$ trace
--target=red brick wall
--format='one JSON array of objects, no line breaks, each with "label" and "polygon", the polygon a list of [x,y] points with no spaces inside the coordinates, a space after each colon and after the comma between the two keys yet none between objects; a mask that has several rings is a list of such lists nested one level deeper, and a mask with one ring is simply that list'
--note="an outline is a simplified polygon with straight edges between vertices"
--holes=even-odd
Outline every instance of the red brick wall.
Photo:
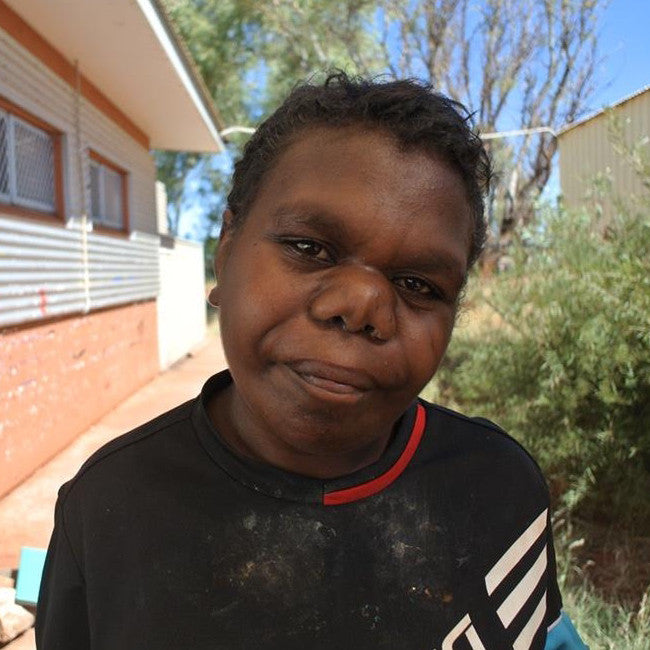
[{"label": "red brick wall", "polygon": [[9,491],[111,409],[156,375],[158,370],[156,302],[150,301],[27,327],[9,328],[0,333],[0,495]]}]

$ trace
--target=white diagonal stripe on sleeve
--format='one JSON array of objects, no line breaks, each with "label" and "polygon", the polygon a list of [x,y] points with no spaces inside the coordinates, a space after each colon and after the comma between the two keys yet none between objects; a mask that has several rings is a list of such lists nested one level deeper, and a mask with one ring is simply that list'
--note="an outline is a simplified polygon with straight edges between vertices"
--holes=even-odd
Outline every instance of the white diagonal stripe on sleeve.
[{"label": "white diagonal stripe on sleeve", "polygon": [[442,643],[442,650],[453,650],[453,643],[462,636],[467,628],[471,625],[471,618],[467,613],[454,627],[446,636]]},{"label": "white diagonal stripe on sleeve", "polygon": [[533,639],[538,630],[543,622],[546,611],[546,593],[545,591],[542,597],[531,617],[513,644],[513,650],[529,650]]},{"label": "white diagonal stripe on sleeve", "polygon": [[488,595],[491,595],[496,588],[516,565],[539,537],[545,529],[548,509],[545,509],[511,546],[492,568],[487,575],[485,579]]},{"label": "white diagonal stripe on sleeve", "polygon": [[467,639],[472,649],[473,650],[486,650],[477,633],[475,629],[472,624],[465,633]]},{"label": "white diagonal stripe on sleeve", "polygon": [[535,562],[522,579],[504,601],[498,609],[497,613],[503,624],[507,628],[530,597],[542,577],[547,566],[547,549],[545,545]]}]

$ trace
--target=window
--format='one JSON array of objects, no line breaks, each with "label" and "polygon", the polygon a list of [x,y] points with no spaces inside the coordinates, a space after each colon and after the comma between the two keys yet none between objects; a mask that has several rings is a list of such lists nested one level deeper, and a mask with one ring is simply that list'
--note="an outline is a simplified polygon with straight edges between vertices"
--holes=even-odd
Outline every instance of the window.
[{"label": "window", "polygon": [[59,134],[5,101],[0,99],[0,201],[23,209],[54,213],[62,213],[60,183],[60,157]]},{"label": "window", "polygon": [[127,193],[126,172],[111,163],[91,150],[90,155],[90,186],[91,218],[94,223],[113,229],[126,230],[128,225],[127,210]]}]

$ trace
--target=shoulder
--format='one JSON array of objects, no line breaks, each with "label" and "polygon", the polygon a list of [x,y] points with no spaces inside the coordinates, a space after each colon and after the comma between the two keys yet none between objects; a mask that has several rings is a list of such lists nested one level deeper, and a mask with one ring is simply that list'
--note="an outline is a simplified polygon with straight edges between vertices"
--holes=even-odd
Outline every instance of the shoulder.
[{"label": "shoulder", "polygon": [[72,495],[78,492],[82,494],[88,490],[78,488],[121,482],[127,475],[133,482],[146,468],[147,462],[154,459],[160,451],[169,446],[170,438],[178,440],[180,431],[191,430],[191,417],[193,406],[196,400],[191,400],[172,409],[103,445],[85,461],[75,476],[60,489],[60,499],[63,503]]},{"label": "shoulder", "polygon": [[507,444],[513,444],[519,447],[526,453],[522,446],[501,427],[487,418],[465,415],[450,408],[421,399],[418,401],[424,406],[427,416],[427,422],[430,424],[440,424],[452,429],[455,434],[461,433],[467,433],[471,435],[484,434],[497,434],[494,439],[498,439]]},{"label": "shoulder", "polygon": [[496,501],[507,495],[519,499],[530,500],[538,506],[548,504],[548,489],[540,467],[535,460],[523,446],[494,422],[480,417],[469,417],[445,407],[422,401],[427,417],[426,432],[423,440],[421,457],[427,460],[436,460],[438,465],[442,465],[451,483],[466,481],[466,485],[471,485],[475,494],[480,492]]},{"label": "shoulder", "polygon": [[518,460],[529,467],[533,472],[541,475],[541,471],[537,463],[524,446],[498,425],[490,420],[482,417],[470,417],[445,407],[420,400],[425,409],[427,421],[427,441],[438,449],[443,448],[453,451],[469,454],[482,454],[489,457],[495,454],[514,460]]},{"label": "shoulder", "polygon": [[550,505],[549,491],[540,467],[524,447],[496,424],[486,419],[469,417],[438,405],[426,404],[427,420],[426,450],[430,472],[435,475],[437,495],[444,496],[444,502],[453,513],[461,532],[460,540],[478,540],[481,550],[475,561],[479,573],[486,576],[502,555],[520,540],[518,548],[525,559],[521,566],[529,567],[542,553],[551,538],[549,523]]}]

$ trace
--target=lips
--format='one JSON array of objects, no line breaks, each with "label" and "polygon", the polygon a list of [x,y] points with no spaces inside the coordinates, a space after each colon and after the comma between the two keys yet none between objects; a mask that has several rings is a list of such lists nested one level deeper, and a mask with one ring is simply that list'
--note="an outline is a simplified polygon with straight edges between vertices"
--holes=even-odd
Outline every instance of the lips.
[{"label": "lips", "polygon": [[356,395],[367,391],[373,388],[375,383],[369,375],[360,371],[339,366],[325,362],[312,360],[299,360],[286,365],[305,382],[318,389],[337,395]]}]

